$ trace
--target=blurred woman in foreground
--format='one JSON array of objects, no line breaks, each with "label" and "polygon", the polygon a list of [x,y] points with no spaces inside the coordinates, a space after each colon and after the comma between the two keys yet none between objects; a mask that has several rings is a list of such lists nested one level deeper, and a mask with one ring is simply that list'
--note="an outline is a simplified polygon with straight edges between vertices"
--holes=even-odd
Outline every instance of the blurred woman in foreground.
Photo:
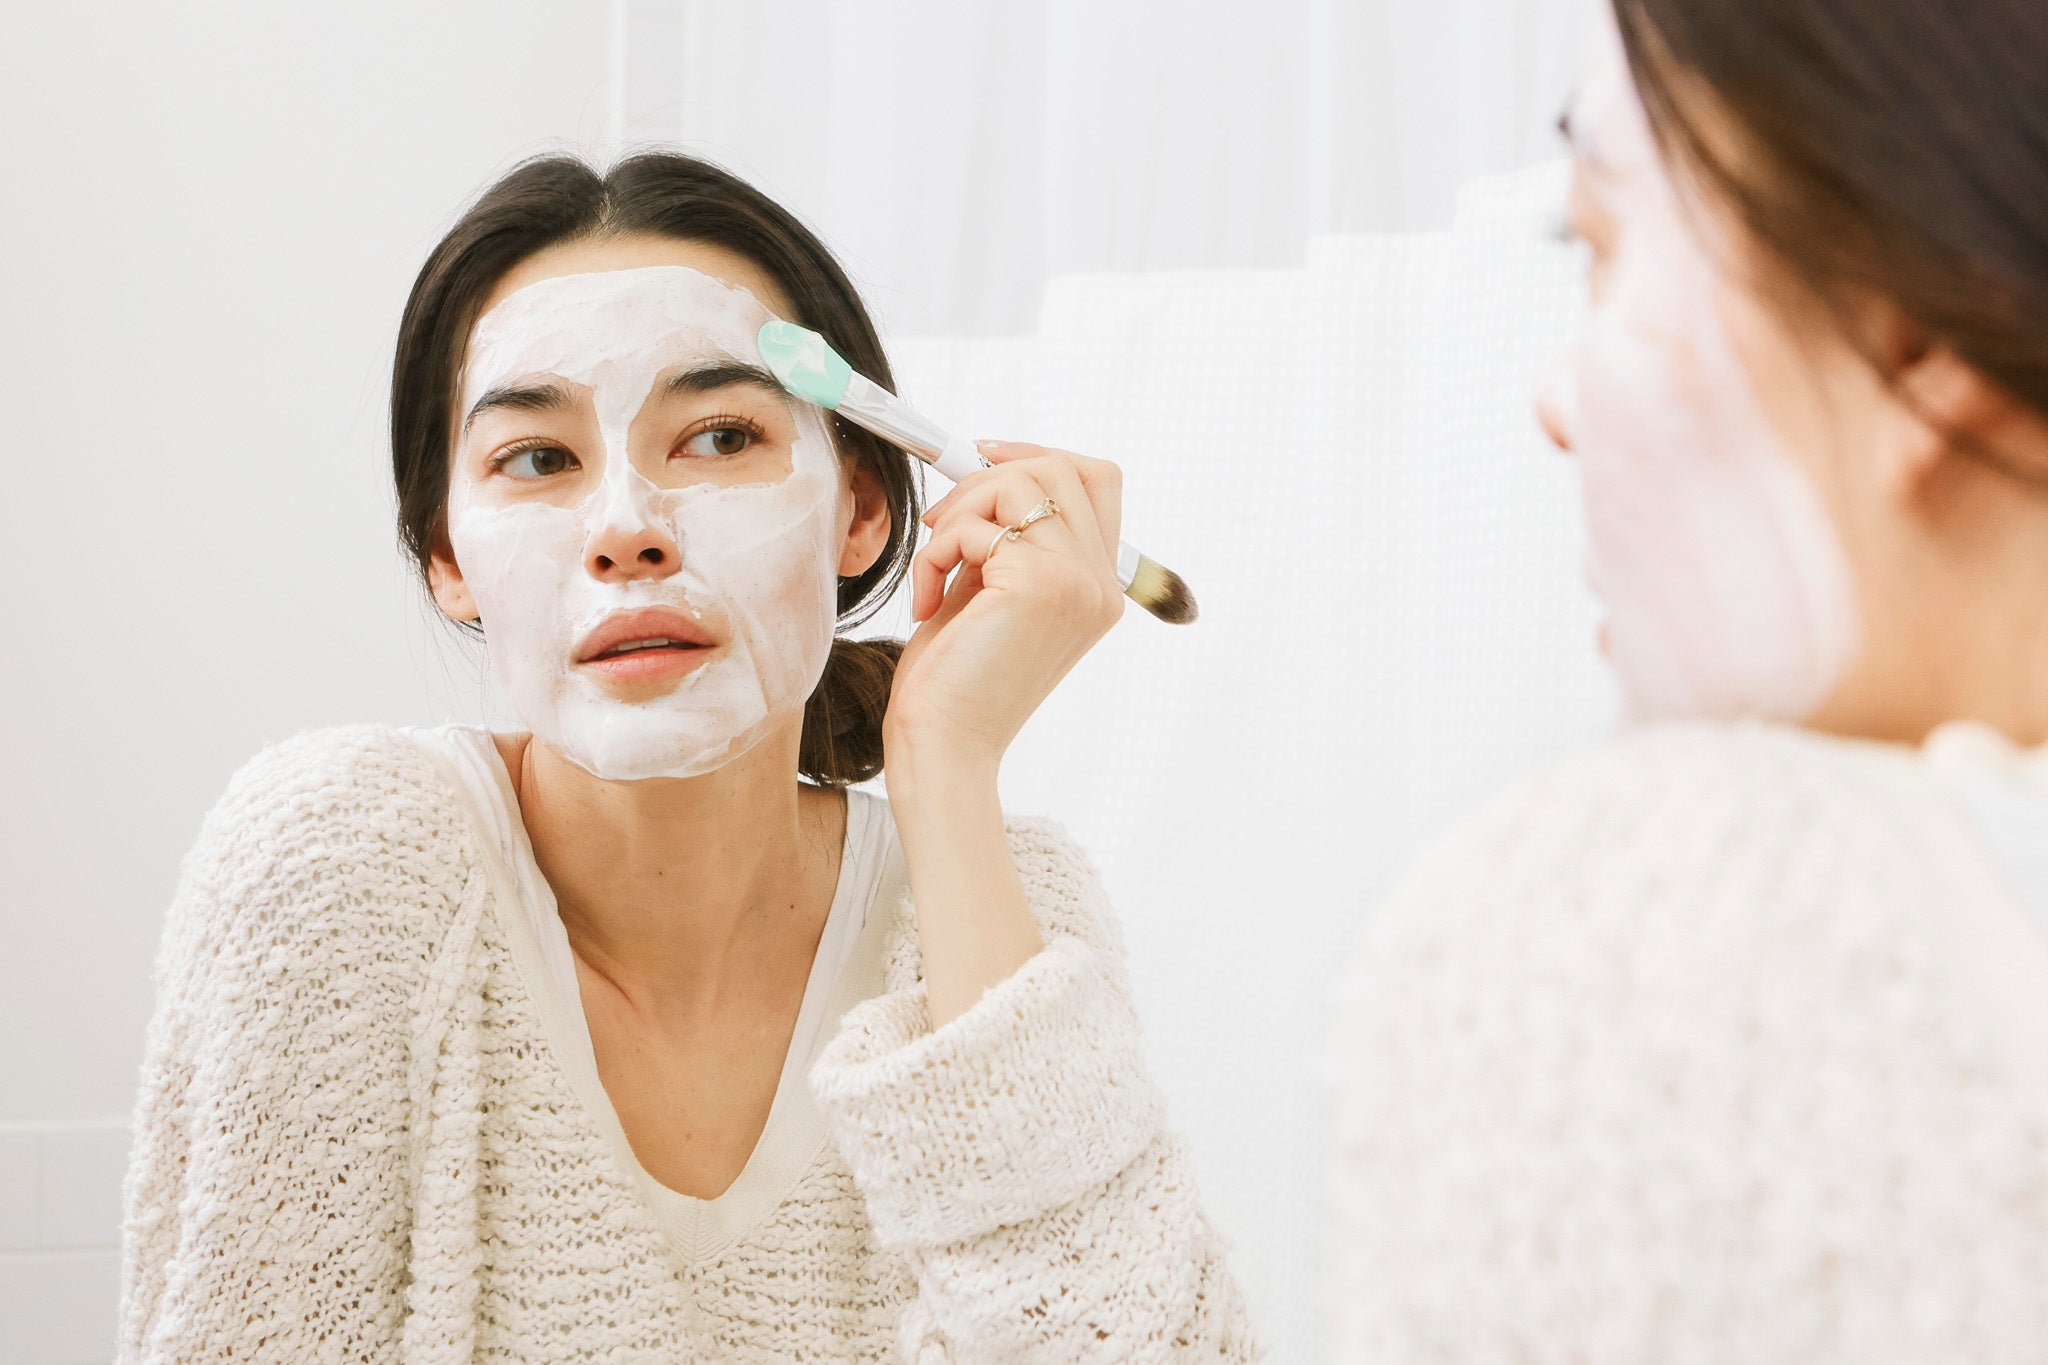
[{"label": "blurred woman in foreground", "polygon": [[2048,8],[1978,0],[1617,0],[1601,53],[1566,122],[1576,161],[1571,221],[1592,252],[1590,321],[1539,404],[1547,430],[1576,459],[1587,506],[1590,577],[1610,611],[1602,641],[1637,723],[1627,739],[1513,792],[1429,855],[1373,923],[1341,994],[1334,1058],[1338,1091],[1332,1336],[1341,1360],[1862,1361],[2037,1359],[2048,1338],[2048,287]]}]

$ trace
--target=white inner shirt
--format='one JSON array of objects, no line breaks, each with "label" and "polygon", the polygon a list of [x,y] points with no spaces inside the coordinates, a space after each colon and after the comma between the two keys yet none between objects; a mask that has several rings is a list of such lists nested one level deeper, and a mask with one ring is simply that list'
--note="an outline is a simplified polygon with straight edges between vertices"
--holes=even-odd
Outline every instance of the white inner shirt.
[{"label": "white inner shirt", "polygon": [[881,951],[891,911],[907,887],[894,826],[886,801],[867,793],[847,791],[847,824],[838,885],[819,942],[767,1122],[742,1172],[722,1194],[704,1201],[662,1186],[637,1160],[599,1076],[574,958],[553,892],[533,857],[510,777],[489,729],[451,725],[406,730],[408,736],[438,762],[463,797],[489,864],[499,921],[540,1015],[543,1030],[577,1092],[664,1229],[678,1260],[688,1264],[716,1254],[771,1214],[817,1156],[827,1137],[808,1084],[809,1067],[848,1009],[882,990]]}]

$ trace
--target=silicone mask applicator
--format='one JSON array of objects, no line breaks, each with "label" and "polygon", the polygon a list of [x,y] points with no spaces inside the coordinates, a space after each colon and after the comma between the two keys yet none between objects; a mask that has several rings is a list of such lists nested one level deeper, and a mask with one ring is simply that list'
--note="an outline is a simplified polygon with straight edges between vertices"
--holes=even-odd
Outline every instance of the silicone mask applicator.
[{"label": "silicone mask applicator", "polygon": [[[762,326],[757,340],[765,364],[788,392],[829,411],[911,453],[956,483],[990,466],[970,441],[952,436],[888,390],[857,373],[818,333],[786,321],[773,319]],[[1194,597],[1182,577],[1124,543],[1118,544],[1117,575],[1125,595],[1162,621],[1182,625],[1194,621],[1198,613]]]}]

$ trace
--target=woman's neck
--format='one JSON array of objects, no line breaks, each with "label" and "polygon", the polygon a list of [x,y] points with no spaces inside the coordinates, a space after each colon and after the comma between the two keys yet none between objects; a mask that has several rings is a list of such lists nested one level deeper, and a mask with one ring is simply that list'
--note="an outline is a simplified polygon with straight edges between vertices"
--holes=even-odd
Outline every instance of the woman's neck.
[{"label": "woman's neck", "polygon": [[537,863],[553,889],[568,937],[579,959],[626,995],[658,1009],[669,1003],[686,1011],[713,1005],[726,983],[754,972],[759,955],[787,944],[813,947],[832,894],[843,836],[844,803],[834,794],[807,787],[796,780],[796,731],[765,739],[742,757],[710,774],[690,779],[611,782],[594,777],[547,746],[523,735],[498,738]]},{"label": "woman's neck", "polygon": [[1869,628],[1864,659],[1808,726],[1843,735],[1917,744],[1943,724],[1959,721],[1981,722],[2025,748],[2048,743],[2048,493],[2013,487],[2009,477],[1958,460],[1924,531],[1892,539],[1871,560],[1862,591]]}]

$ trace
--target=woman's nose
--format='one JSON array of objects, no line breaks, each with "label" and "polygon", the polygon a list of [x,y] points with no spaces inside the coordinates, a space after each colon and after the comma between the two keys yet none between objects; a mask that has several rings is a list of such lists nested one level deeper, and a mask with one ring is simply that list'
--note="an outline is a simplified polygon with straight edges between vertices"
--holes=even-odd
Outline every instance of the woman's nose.
[{"label": "woman's nose", "polygon": [[1560,359],[1539,383],[1534,405],[1538,420],[1546,436],[1562,452],[1569,455],[1573,450],[1571,435],[1571,417],[1576,380],[1570,359]]},{"label": "woman's nose", "polygon": [[632,526],[606,525],[593,529],[586,540],[585,567],[591,576],[602,581],[625,581],[663,578],[676,572],[680,563],[679,547],[669,529],[657,521],[636,518]]}]

